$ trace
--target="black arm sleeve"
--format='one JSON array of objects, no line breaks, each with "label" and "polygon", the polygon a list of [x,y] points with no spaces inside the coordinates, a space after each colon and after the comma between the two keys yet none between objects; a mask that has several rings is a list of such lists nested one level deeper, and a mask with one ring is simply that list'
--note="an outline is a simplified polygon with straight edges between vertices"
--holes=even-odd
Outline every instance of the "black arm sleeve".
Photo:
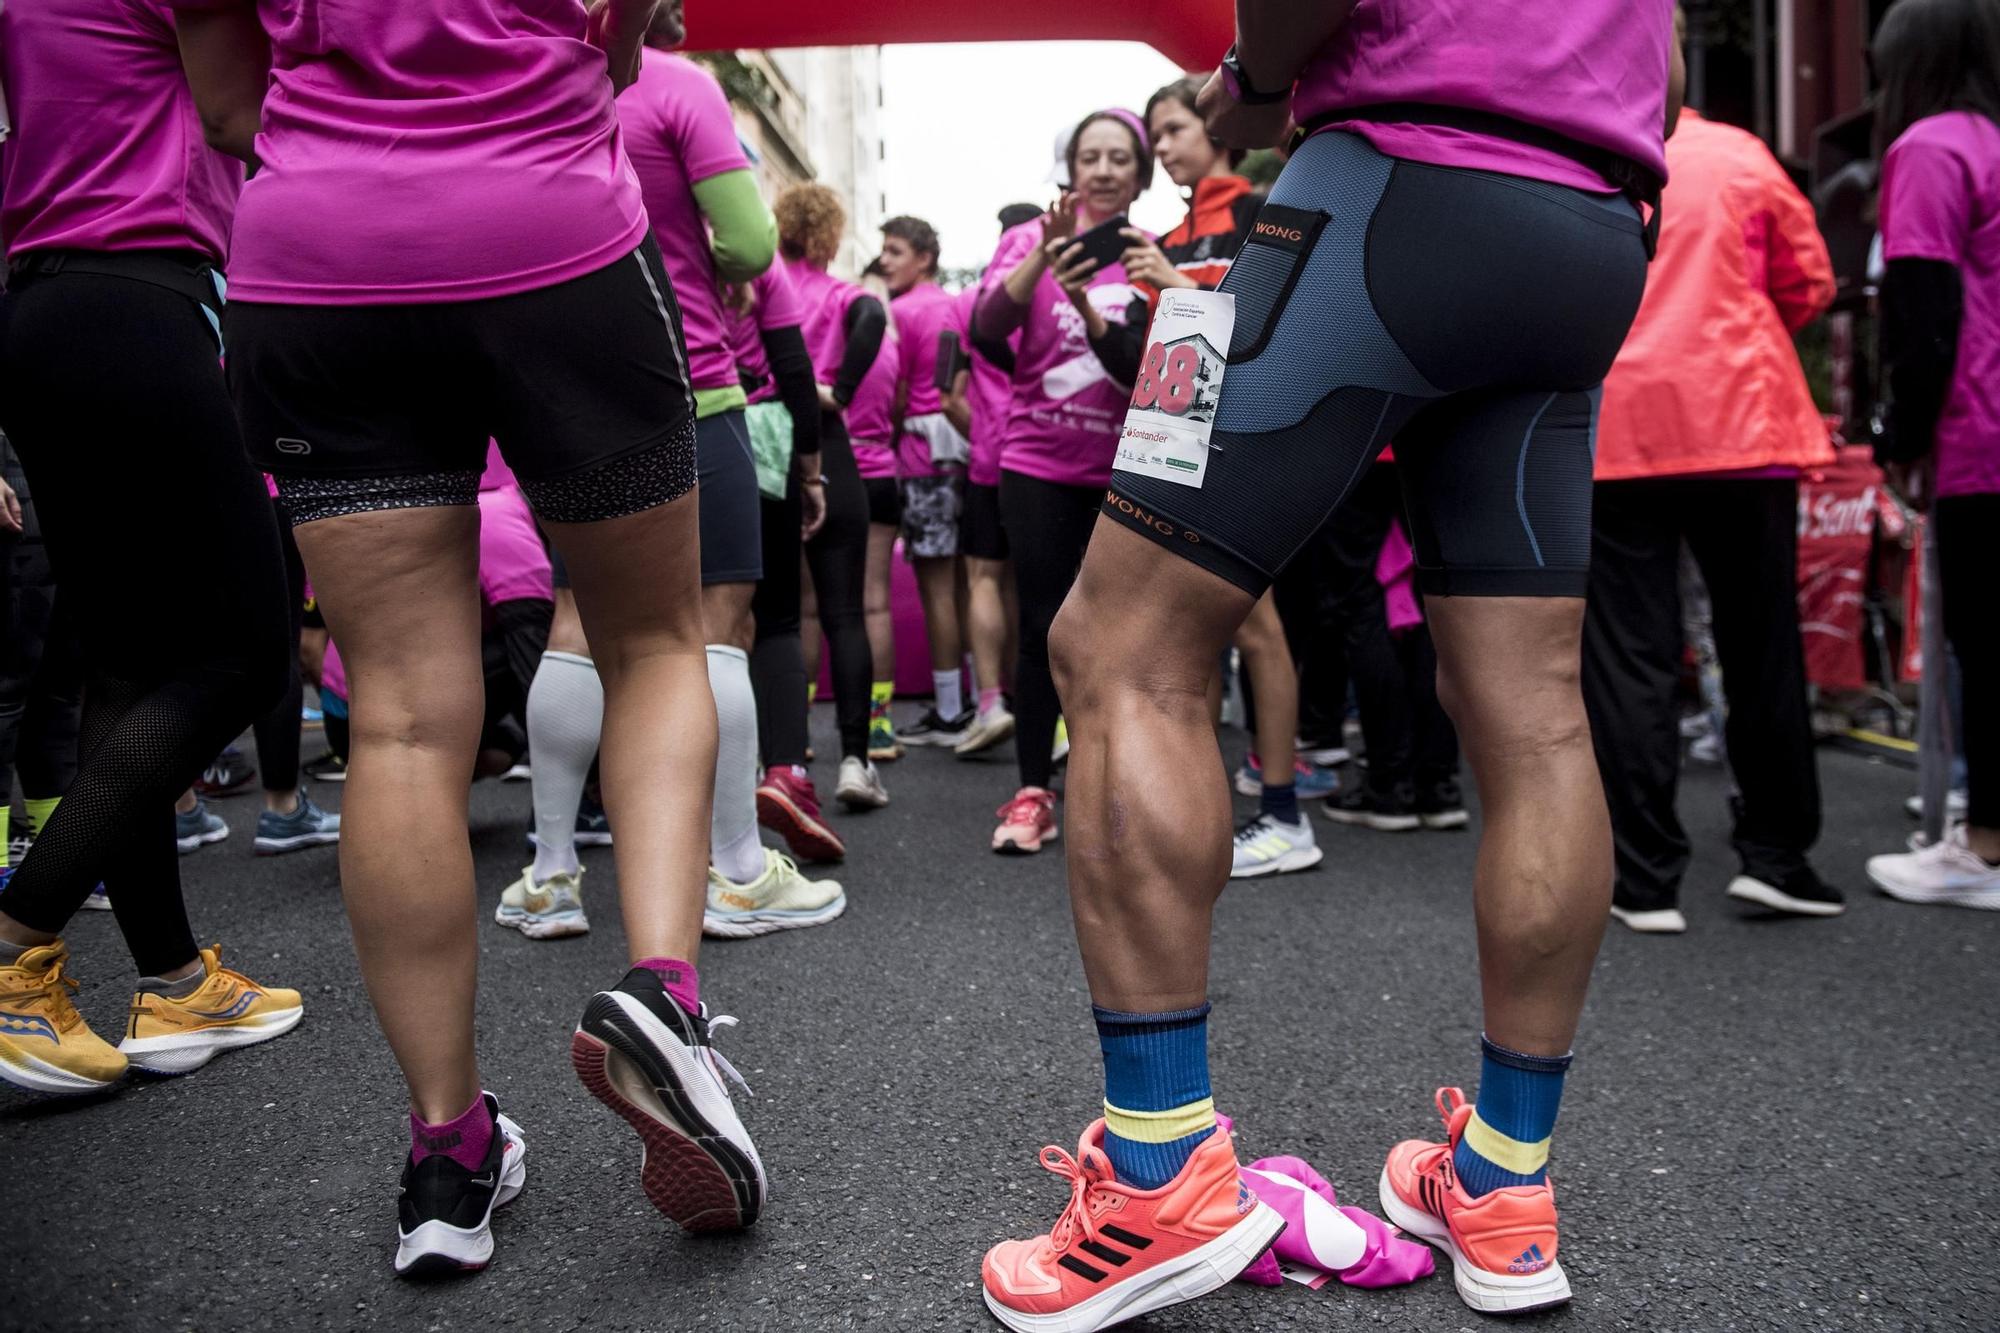
[{"label": "black arm sleeve", "polygon": [[1134,384],[1144,357],[1151,313],[1149,303],[1142,298],[1135,298],[1128,307],[1126,323],[1108,323],[1105,335],[1091,339],[1091,349],[1115,382],[1129,386]]},{"label": "black arm sleeve", "polygon": [[983,338],[975,331],[972,336],[972,350],[977,356],[1012,376],[1016,367],[1015,355],[1007,341]]},{"label": "black arm sleeve", "polygon": [[842,362],[832,388],[833,396],[843,407],[849,404],[880,352],[887,328],[887,315],[881,303],[873,297],[863,297],[853,302],[848,311],[845,322],[846,343]]},{"label": "black arm sleeve", "polygon": [[1934,448],[1937,427],[1953,375],[1963,311],[1963,282],[1957,267],[1941,260],[1897,259],[1888,262],[1882,289],[1881,357],[1884,377],[1891,393],[1887,433],[1875,442],[1877,462],[1908,462],[1922,457]]},{"label": "black arm sleeve", "polygon": [[761,338],[779,398],[790,414],[793,425],[793,452],[795,458],[814,456],[819,452],[820,408],[814,372],[800,328],[795,326],[762,331]]}]

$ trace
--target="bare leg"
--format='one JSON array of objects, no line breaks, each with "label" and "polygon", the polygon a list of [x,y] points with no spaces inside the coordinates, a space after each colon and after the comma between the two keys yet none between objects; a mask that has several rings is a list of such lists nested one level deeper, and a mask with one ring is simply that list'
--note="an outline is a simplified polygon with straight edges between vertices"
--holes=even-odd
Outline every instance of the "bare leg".
[{"label": "bare leg", "polygon": [[1257,603],[1234,639],[1251,678],[1257,714],[1256,740],[1263,773],[1277,775],[1280,783],[1290,780],[1294,770],[1298,706],[1298,678],[1273,596],[1267,592]]},{"label": "bare leg", "polygon": [[1008,648],[1009,623],[1003,588],[1006,562],[967,557],[965,562],[968,584],[968,611],[969,635],[977,688],[982,689],[1002,687],[1006,663],[1011,661]]},{"label": "bare leg", "polygon": [[894,543],[898,535],[897,528],[880,524],[871,524],[868,530],[864,612],[873,661],[873,676],[876,681],[893,680],[895,663],[892,599]]},{"label": "bare leg", "polygon": [[[1072,906],[1092,1000],[1102,1007],[1133,1013],[1160,1013],[1198,1006],[1206,998],[1211,914],[1231,865],[1231,805],[1206,696],[1218,656],[1254,603],[1246,593],[1114,522],[1099,519],[1081,573],[1051,631],[1051,660],[1071,732],[1066,828]],[[1159,773],[1187,774],[1183,781],[1161,784]]]},{"label": "bare leg", "polygon": [[1439,655],[1439,696],[1458,730],[1481,796],[1484,827],[1475,873],[1475,896],[1486,1032],[1497,1045],[1533,1055],[1568,1054],[1608,915],[1614,871],[1610,826],[1580,692],[1581,599],[1432,597],[1426,603]]},{"label": "bare leg", "polygon": [[295,531],[332,634],[340,645],[349,683],[351,739],[340,851],[342,888],[361,971],[382,1028],[410,1088],[412,1108],[424,1120],[441,1124],[462,1112],[480,1093],[473,1026],[477,958],[474,880],[464,806],[482,721],[476,508],[468,505],[363,513],[304,524]]},{"label": "bare leg", "polygon": [[597,524],[548,524],[570,570],[576,601],[605,691],[605,718],[599,759],[604,801],[617,837],[614,846],[628,946],[633,961],[659,956],[696,962],[705,903],[710,815],[716,744],[716,712],[708,684],[700,592],[697,499],[692,493],[666,505]]},{"label": "bare leg", "polygon": [[914,565],[927,628],[932,670],[936,672],[959,669],[964,650],[960,630],[958,590],[960,560],[955,557],[920,559]]}]

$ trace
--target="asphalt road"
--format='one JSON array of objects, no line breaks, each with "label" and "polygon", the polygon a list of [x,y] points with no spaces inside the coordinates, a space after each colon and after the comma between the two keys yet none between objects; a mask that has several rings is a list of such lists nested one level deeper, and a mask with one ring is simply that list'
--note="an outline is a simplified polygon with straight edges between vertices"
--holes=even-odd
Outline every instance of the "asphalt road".
[{"label": "asphalt road", "polygon": [[[1034,1159],[1043,1142],[1072,1145],[1100,1097],[1097,1058],[1056,855],[1005,861],[984,850],[992,811],[1013,784],[1007,755],[984,763],[924,752],[886,770],[893,806],[840,824],[851,843],[846,918],[821,929],[707,947],[703,994],[743,1023],[720,1040],[758,1092],[742,1111],[774,1175],[772,1205],[752,1235],[688,1240],[647,1206],[637,1184],[638,1144],[574,1081],[565,1048],[584,999],[624,970],[610,852],[586,852],[592,935],[543,944],[483,923],[482,1057],[487,1079],[528,1135],[530,1185],[497,1225],[498,1255],[487,1273],[440,1285],[401,1284],[389,1271],[406,1102],[357,980],[329,851],[252,859],[253,797],[219,802],[234,836],[182,862],[198,931],[251,975],[304,990],[308,1015],[291,1035],[178,1081],[135,1083],[87,1104],[41,1102],[0,1089],[0,1329],[410,1329],[987,1330],[977,1260],[992,1241],[1051,1223],[1065,1195]],[[1691,771],[1682,806],[1700,850],[1685,898],[1693,929],[1681,939],[1637,938],[1614,926],[1601,960],[1557,1139],[1556,1167],[1574,1304],[1528,1323],[1561,1330],[1990,1329],[2000,1326],[2000,1172],[1991,1143],[2000,1100],[2000,915],[1899,906],[1866,890],[1860,863],[1904,838],[1911,774],[1828,752],[1822,871],[1849,889],[1851,912],[1834,922],[1752,919],[1719,896],[1731,871],[1721,775]],[[1477,1005],[1469,898],[1471,836],[1339,830],[1319,822],[1329,864],[1316,872],[1234,887],[1219,909],[1212,1029],[1218,1098],[1239,1123],[1243,1156],[1303,1155],[1351,1201],[1371,1207],[1382,1154],[1395,1139],[1436,1132],[1432,1086],[1476,1079]],[[1441,1331],[1479,1326],[1443,1274],[1398,1292],[1233,1288],[1129,1326],[1144,1333],[1370,1327]],[[109,914],[84,913],[70,934],[82,1008],[101,1033],[118,1031],[132,978]],[[528,788],[484,783],[470,802],[484,911],[522,864]]]}]

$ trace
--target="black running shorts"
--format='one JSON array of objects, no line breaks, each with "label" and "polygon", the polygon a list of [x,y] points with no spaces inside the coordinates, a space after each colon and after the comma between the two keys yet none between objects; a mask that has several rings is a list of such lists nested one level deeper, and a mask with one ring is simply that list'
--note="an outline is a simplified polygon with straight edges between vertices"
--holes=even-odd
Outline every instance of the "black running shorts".
[{"label": "black running shorts", "polygon": [[693,402],[678,308],[653,238],[601,270],[559,284],[504,297],[458,303],[386,305],[285,305],[230,302],[225,318],[229,382],[253,461],[275,477],[293,524],[369,510],[475,503],[489,438],[495,439],[539,517],[553,522],[589,522],[624,516],[674,500],[695,486],[697,463]]},{"label": "black running shorts", "polygon": [[1600,388],[1638,308],[1648,268],[1640,219],[1630,202],[1522,178],[1394,160],[1354,135],[1322,132],[1292,155],[1222,289],[1236,297],[1236,321],[1203,483],[1197,488],[1119,470],[1113,476],[1103,512],[1254,594],[1263,592],[1387,445],[1394,444],[1422,589],[1434,595],[1583,597],[1588,571],[1593,448]]}]

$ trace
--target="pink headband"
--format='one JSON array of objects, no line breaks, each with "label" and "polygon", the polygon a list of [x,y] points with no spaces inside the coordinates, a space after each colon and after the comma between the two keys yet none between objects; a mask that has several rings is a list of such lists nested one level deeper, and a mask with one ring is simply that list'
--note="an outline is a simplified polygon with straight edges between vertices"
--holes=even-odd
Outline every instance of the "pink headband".
[{"label": "pink headband", "polygon": [[1137,113],[1125,108],[1111,107],[1093,113],[1092,118],[1103,117],[1113,118],[1133,131],[1141,148],[1141,157],[1149,156],[1151,152],[1150,138],[1145,123]]}]

